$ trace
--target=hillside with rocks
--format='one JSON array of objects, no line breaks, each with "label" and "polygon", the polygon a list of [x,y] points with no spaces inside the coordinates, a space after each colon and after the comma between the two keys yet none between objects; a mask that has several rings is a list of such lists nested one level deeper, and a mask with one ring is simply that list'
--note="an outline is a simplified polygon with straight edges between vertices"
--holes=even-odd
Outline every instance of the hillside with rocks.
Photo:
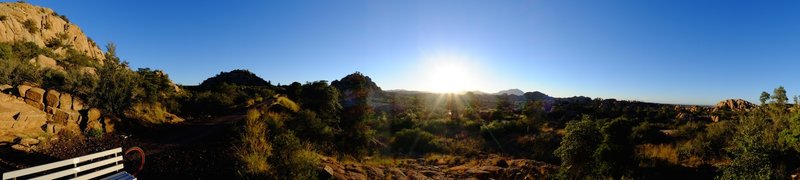
[{"label": "hillside with rocks", "polygon": [[[32,42],[41,47],[52,47],[57,55],[62,56],[66,56],[68,47],[83,53],[92,58],[100,60],[104,59],[103,52],[94,41],[87,37],[77,25],[71,23],[66,17],[57,13],[51,9],[32,5],[27,3],[0,3],[0,42],[13,42],[17,41]],[[51,57],[49,58],[60,59],[57,57]],[[102,60],[97,62],[102,64]]]}]

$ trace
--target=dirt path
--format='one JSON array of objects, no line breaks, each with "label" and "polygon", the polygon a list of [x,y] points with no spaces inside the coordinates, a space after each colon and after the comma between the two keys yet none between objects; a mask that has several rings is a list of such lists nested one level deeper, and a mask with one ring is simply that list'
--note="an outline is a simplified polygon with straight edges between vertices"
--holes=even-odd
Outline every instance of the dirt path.
[{"label": "dirt path", "polygon": [[208,141],[217,138],[233,136],[229,133],[233,125],[244,118],[244,115],[235,114],[224,116],[182,124],[174,125],[157,130],[152,133],[140,138],[134,137],[132,142],[125,142],[126,145],[142,147],[148,156],[149,155],[157,154],[166,150],[178,148],[182,146],[193,144],[203,144]]}]

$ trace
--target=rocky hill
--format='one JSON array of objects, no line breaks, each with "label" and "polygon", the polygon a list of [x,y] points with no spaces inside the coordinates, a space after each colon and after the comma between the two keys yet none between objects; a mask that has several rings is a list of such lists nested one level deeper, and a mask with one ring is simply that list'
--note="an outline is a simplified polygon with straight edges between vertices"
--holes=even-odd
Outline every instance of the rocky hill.
[{"label": "rocky hill", "polygon": [[497,95],[513,95],[522,96],[525,92],[519,89],[509,89],[507,90],[503,90],[493,94]]},{"label": "rocky hill", "polygon": [[714,111],[725,110],[739,111],[743,111],[756,107],[756,105],[752,103],[745,100],[739,99],[729,99],[727,100],[721,101],[718,103],[713,107]]},{"label": "rocky hill", "polygon": [[[66,17],[57,13],[51,9],[35,6],[30,4],[16,2],[18,3],[0,3],[0,42],[15,42],[19,41],[28,42],[32,42],[41,47],[51,47],[57,55],[62,56],[66,55],[68,47],[85,54],[93,59],[104,60],[103,53],[96,43],[85,35],[77,25],[71,23]],[[50,58],[59,59],[56,56]],[[98,64],[102,64],[101,60]]]},{"label": "rocky hill", "polygon": [[259,77],[250,71],[246,70],[237,69],[229,72],[223,72],[213,77],[207,79],[202,82],[199,86],[202,88],[206,89],[219,86],[225,83],[233,85],[233,84],[243,86],[271,86],[271,83]]}]

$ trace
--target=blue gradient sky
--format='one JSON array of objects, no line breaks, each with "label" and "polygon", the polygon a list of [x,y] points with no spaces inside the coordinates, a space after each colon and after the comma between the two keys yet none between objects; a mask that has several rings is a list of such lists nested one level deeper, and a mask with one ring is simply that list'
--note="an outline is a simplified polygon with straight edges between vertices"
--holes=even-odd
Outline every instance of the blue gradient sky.
[{"label": "blue gradient sky", "polygon": [[729,1],[680,1],[676,0],[628,1],[368,1],[86,1],[79,0],[62,1],[35,0],[30,3],[51,8],[66,16],[100,44],[115,42],[120,56],[134,67],[148,67],[165,70],[176,83],[192,85],[220,72],[239,68],[248,69],[274,83],[286,84],[295,81],[334,80],[358,70],[369,76],[384,89],[427,90],[420,82],[425,81],[430,59],[442,55],[460,57],[469,68],[478,90],[490,92],[517,87],[525,91],[541,91],[557,97],[578,95],[669,103],[696,104],[712,104],[722,99],[742,98],[756,103],[760,92],[782,85],[794,96],[800,88],[795,80],[800,63],[800,15],[797,1],[771,1],[764,3]]}]

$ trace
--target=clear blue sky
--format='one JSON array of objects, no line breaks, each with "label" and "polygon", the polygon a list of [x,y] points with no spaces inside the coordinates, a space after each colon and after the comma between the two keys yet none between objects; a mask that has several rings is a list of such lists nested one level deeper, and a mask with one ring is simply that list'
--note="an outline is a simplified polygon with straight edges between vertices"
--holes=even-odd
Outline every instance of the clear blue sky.
[{"label": "clear blue sky", "polygon": [[698,104],[711,104],[724,99],[740,97],[756,103],[760,92],[784,85],[792,96],[798,93],[797,73],[800,63],[800,13],[797,1],[768,1],[764,3],[725,1],[632,0],[628,1],[465,1],[247,1],[53,1],[37,0],[30,3],[51,8],[66,16],[99,43],[112,42],[117,44],[120,57],[130,62],[133,67],[148,67],[165,70],[176,83],[192,85],[220,72],[239,68],[248,69],[274,83],[288,84],[294,81],[335,80],[357,70],[369,76],[383,89],[426,89],[421,86],[429,59],[442,55],[460,57],[476,78],[477,89],[489,92],[512,88],[528,91],[540,91],[558,97],[578,95],[669,103]]}]

